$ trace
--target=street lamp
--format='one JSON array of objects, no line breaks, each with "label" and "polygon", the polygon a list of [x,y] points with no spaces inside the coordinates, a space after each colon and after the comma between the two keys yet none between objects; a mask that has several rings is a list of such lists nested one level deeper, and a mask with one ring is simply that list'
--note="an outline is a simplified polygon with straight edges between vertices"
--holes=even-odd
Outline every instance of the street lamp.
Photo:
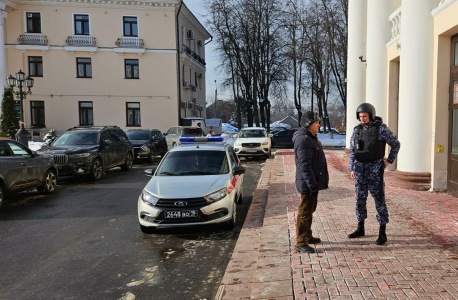
[{"label": "street lamp", "polygon": [[[28,132],[24,129],[24,124],[23,101],[28,94],[32,94],[31,89],[34,83],[34,79],[29,76],[25,77],[26,74],[21,70],[16,73],[16,78],[11,75],[7,79],[7,83],[9,87],[13,90],[13,92],[16,96],[16,98],[20,100],[20,113],[21,127],[17,134],[19,142],[23,143],[24,145],[28,146]],[[19,88],[19,91],[14,92],[13,88],[16,86]],[[24,85],[29,90],[23,92]]]},{"label": "street lamp", "polygon": [[215,104],[214,108],[215,112],[215,118],[217,118],[217,89],[216,80],[214,80],[215,84]]}]

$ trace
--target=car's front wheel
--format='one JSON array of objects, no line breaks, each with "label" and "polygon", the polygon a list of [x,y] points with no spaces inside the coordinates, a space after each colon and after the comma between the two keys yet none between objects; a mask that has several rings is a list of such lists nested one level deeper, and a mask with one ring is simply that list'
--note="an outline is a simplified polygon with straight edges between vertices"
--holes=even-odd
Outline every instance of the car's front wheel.
[{"label": "car's front wheel", "polygon": [[148,234],[153,234],[155,232],[156,228],[157,227],[149,227],[141,225],[140,224],[140,228],[143,233]]},{"label": "car's front wheel", "polygon": [[92,180],[98,180],[102,177],[103,171],[103,166],[102,162],[99,158],[95,158],[92,164],[90,175],[90,176]]},{"label": "car's front wheel", "polygon": [[131,170],[133,166],[133,157],[131,152],[128,152],[125,159],[125,162],[121,167],[122,170],[125,171]]},{"label": "car's front wheel", "polygon": [[5,196],[3,188],[1,184],[0,185],[0,209],[4,201]]},{"label": "car's front wheel", "polygon": [[43,184],[38,188],[38,191],[41,192],[48,194],[54,192],[56,188],[57,184],[57,178],[56,173],[52,170],[48,170],[46,173]]},{"label": "car's front wheel", "polygon": [[178,145],[174,142],[173,141],[172,148],[172,149],[176,147]]}]

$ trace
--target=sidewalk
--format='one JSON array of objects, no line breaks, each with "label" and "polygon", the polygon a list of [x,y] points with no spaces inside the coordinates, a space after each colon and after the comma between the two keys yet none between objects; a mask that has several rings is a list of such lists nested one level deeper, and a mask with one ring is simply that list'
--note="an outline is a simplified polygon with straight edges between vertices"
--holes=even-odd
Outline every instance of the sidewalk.
[{"label": "sidewalk", "polygon": [[366,222],[366,237],[348,240],[347,235],[356,228],[354,181],[349,177],[348,159],[343,150],[326,150],[330,179],[330,189],[320,192],[312,226],[313,234],[321,238],[323,243],[315,245],[317,253],[311,254],[300,254],[292,248],[295,242],[295,217],[300,198],[295,188],[295,164],[292,150],[278,151],[274,159],[267,160],[245,222],[215,299],[237,300],[260,299],[295,300],[310,299],[458,299],[458,199],[446,194],[412,191],[392,187],[393,177],[391,172],[386,171],[386,199],[391,221],[387,226],[388,242],[383,246],[374,245],[378,235],[378,227],[373,199],[368,197],[368,218]]}]

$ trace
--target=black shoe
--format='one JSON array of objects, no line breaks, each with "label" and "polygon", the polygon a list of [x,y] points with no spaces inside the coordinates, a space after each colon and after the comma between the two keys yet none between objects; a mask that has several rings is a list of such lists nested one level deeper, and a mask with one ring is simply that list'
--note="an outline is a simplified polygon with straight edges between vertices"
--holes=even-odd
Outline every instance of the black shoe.
[{"label": "black shoe", "polygon": [[315,253],[315,249],[307,245],[303,245],[305,246],[294,246],[294,249],[302,253]]},{"label": "black shoe", "polygon": [[375,243],[377,244],[375,245],[383,245],[385,244],[387,240],[386,231],[386,225],[381,225],[379,231],[379,236]]},{"label": "black shoe", "polygon": [[317,237],[313,237],[313,235],[308,241],[309,244],[316,244],[321,243],[321,239]]},{"label": "black shoe", "polygon": [[348,235],[348,238],[356,238],[361,237],[365,235],[364,221],[360,222],[359,221],[357,229],[355,231]]}]

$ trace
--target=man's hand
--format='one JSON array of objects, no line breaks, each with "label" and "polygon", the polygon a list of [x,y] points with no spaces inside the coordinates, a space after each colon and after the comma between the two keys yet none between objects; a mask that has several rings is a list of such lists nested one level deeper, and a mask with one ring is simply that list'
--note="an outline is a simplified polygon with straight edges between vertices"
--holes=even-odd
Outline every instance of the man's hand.
[{"label": "man's hand", "polygon": [[353,171],[351,171],[350,175],[352,179],[355,179],[355,172]]},{"label": "man's hand", "polygon": [[390,163],[385,160],[384,163],[384,168],[386,169]]},{"label": "man's hand", "polygon": [[310,186],[310,195],[313,196],[312,194],[314,194],[318,193],[318,185],[314,185]]}]

